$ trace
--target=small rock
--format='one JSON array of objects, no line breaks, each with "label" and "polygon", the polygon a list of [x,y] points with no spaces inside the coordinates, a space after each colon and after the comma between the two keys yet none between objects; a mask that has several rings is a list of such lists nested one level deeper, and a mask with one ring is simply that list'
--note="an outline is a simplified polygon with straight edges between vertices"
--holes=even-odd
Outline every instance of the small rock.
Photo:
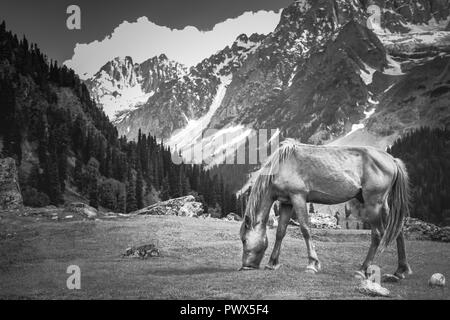
[{"label": "small rock", "polygon": [[69,203],[66,207],[67,210],[81,215],[89,219],[94,219],[98,216],[98,211],[94,208],[84,203],[80,202],[71,202],[73,203]]},{"label": "small rock", "polygon": [[149,245],[145,245],[137,247],[130,247],[126,249],[124,254],[121,255],[124,257],[137,257],[142,259],[146,259],[148,257],[156,257],[160,256],[160,252],[156,245],[152,244],[147,244]]},{"label": "small rock", "polygon": [[436,273],[432,275],[428,283],[430,287],[444,287],[445,285],[445,279],[444,275],[443,275],[439,273]]},{"label": "small rock", "polygon": [[240,216],[234,213],[230,213],[226,216],[227,220],[232,221],[240,221],[243,219]]},{"label": "small rock", "polygon": [[107,212],[102,214],[106,217],[117,217],[118,215],[117,213],[111,212]]},{"label": "small rock", "polygon": [[369,280],[363,280],[359,286],[358,291],[363,294],[370,296],[374,296],[389,297],[390,295],[390,291],[379,284],[371,281]]}]

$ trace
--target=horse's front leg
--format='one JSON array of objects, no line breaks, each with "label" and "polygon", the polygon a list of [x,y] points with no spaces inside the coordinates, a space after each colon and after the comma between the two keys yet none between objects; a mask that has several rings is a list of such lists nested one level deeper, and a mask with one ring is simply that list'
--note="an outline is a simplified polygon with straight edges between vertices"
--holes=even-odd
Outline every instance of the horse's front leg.
[{"label": "horse's front leg", "polygon": [[308,260],[308,264],[305,271],[315,273],[321,270],[321,265],[311,239],[311,236],[308,224],[309,218],[308,220],[307,206],[306,201],[304,196],[299,194],[291,196],[291,201],[293,205],[293,208],[296,213],[297,217],[304,240],[307,248]]},{"label": "horse's front leg", "polygon": [[281,265],[279,263],[279,258],[281,246],[282,241],[286,233],[286,230],[292,215],[292,206],[285,204],[281,204],[280,209],[280,215],[276,235],[276,239],[275,243],[270,259],[265,269],[274,270],[278,269]]}]

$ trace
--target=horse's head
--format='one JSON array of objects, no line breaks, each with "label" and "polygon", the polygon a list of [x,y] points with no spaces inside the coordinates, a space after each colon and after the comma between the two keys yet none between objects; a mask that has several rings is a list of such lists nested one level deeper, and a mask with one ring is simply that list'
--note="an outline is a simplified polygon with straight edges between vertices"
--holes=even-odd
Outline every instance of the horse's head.
[{"label": "horse's head", "polygon": [[250,218],[246,215],[242,224],[240,234],[243,245],[243,249],[242,266],[239,270],[247,270],[258,269],[260,264],[268,245],[268,241],[265,226],[261,223],[252,226]]}]

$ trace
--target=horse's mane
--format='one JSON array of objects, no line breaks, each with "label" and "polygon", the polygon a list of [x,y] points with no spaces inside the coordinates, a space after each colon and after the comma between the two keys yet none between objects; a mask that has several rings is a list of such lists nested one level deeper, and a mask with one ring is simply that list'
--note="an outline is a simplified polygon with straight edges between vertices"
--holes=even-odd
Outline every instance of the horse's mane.
[{"label": "horse's mane", "polygon": [[266,193],[273,179],[274,174],[277,172],[279,164],[280,164],[291,156],[296,149],[303,144],[293,139],[287,139],[282,142],[280,147],[271,154],[269,158],[259,171],[258,176],[251,190],[246,209],[245,216],[249,217],[251,222],[251,226],[254,227],[256,220],[256,211],[263,197]]}]

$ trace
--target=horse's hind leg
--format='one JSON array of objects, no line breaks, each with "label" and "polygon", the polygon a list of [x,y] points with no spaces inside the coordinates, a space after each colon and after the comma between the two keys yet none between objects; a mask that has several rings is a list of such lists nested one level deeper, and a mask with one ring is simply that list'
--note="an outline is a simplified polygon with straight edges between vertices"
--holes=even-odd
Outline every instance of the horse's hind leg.
[{"label": "horse's hind leg", "polygon": [[374,226],[372,226],[371,233],[371,244],[367,255],[366,258],[358,271],[357,271],[355,276],[359,278],[366,278],[366,273],[367,269],[372,262],[373,260],[381,240],[381,235],[378,227]]},{"label": "horse's hind leg", "polygon": [[292,215],[292,205],[281,204],[280,209],[280,215],[276,235],[276,239],[274,247],[268,264],[265,268],[271,270],[275,270],[280,267],[279,260],[280,250],[282,241],[286,233],[286,229],[289,223],[290,219]]},{"label": "horse's hind leg", "polygon": [[309,228],[308,223],[308,216],[306,202],[305,198],[301,195],[291,196],[291,201],[298,220],[303,237],[307,248],[308,260],[307,271],[316,273],[321,269],[321,265],[316,252],[314,246],[312,242]]},{"label": "horse's hind leg", "polygon": [[359,278],[365,278],[367,269],[373,261],[381,240],[382,235],[384,230],[383,225],[383,213],[387,214],[381,210],[388,210],[387,203],[386,201],[381,201],[382,198],[378,196],[374,196],[370,199],[365,199],[364,210],[363,217],[368,220],[371,226],[371,242],[369,250],[365,259],[359,270],[356,272],[355,276]]},{"label": "horse's hind leg", "polygon": [[405,274],[408,275],[412,274],[412,271],[407,261],[405,246],[404,237],[403,231],[401,231],[396,240],[397,244],[398,258],[398,268],[394,275],[401,279],[405,278]]}]

